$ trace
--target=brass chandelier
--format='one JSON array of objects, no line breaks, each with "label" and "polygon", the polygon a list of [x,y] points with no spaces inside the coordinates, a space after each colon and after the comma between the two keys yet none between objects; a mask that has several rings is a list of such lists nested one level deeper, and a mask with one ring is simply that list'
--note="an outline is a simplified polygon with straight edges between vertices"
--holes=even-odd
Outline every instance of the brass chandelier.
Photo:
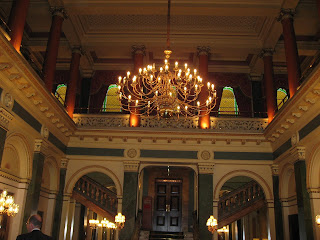
[{"label": "brass chandelier", "polygon": [[[170,71],[170,56],[172,52],[170,49],[170,0],[168,0],[167,29],[167,49],[164,51],[165,55],[164,65],[157,72],[155,64],[146,66],[146,68],[140,69],[137,75],[132,76],[129,71],[125,77],[119,77],[118,82],[118,91],[122,109],[136,115],[145,115],[147,116],[156,114],[159,117],[169,118],[173,116],[183,116],[187,117],[202,116],[209,114],[216,105],[216,91],[213,84],[209,82],[205,84],[195,68],[192,72],[186,63],[183,69],[179,69],[178,62],[174,63],[173,71]],[[207,93],[203,92],[204,85],[206,85]]]}]

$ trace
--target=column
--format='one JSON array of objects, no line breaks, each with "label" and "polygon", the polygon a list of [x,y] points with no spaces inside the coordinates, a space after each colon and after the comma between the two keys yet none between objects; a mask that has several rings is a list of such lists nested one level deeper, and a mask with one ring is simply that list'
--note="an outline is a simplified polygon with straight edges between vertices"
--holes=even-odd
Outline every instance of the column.
[{"label": "column", "polygon": [[67,237],[67,235],[69,224],[69,216],[70,206],[72,206],[71,201],[71,194],[66,194],[66,192],[63,196],[62,204],[61,219],[60,224],[60,228],[59,232],[56,233],[57,237],[52,239],[62,239],[66,240],[70,238]]},{"label": "column", "polygon": [[[78,240],[82,238],[79,235],[81,227],[83,230],[83,216],[81,214],[81,204],[76,202],[75,205],[74,218],[73,227],[72,240]],[[82,228],[81,226],[82,224]]]},{"label": "column", "polygon": [[72,57],[70,67],[70,74],[69,81],[67,86],[66,99],[65,103],[67,112],[71,119],[72,118],[73,118],[74,109],[75,105],[77,89],[77,84],[79,80],[79,74],[80,58],[82,53],[80,47],[74,47],[72,50]]},{"label": "column", "polygon": [[66,238],[64,239],[68,240],[72,240],[73,234],[74,223],[75,217],[75,212],[76,200],[72,198],[71,197],[69,204],[69,210],[67,218],[67,224],[64,225],[67,226]]},{"label": "column", "polygon": [[281,21],[283,28],[283,34],[285,51],[287,67],[288,81],[290,95],[290,99],[295,93],[299,85],[299,81],[301,76],[301,73],[298,53],[295,33],[293,21],[294,10],[290,9],[282,9],[279,17],[279,21]]},{"label": "column", "polygon": [[278,165],[272,165],[273,181],[273,185],[274,205],[274,210],[276,233],[276,238],[277,240],[281,240],[284,239],[283,218],[282,205],[280,200],[279,191],[279,170]]},{"label": "column", "polygon": [[242,219],[240,219],[236,221],[237,231],[237,240],[243,240],[243,230]]},{"label": "column", "polygon": [[[212,233],[208,231],[206,224],[207,219],[213,214],[213,164],[203,163],[199,163],[198,168],[199,166],[199,175],[198,188],[199,193],[198,197],[199,199],[198,206],[198,210],[199,214],[198,215],[200,239],[203,240],[207,240],[212,239]],[[217,219],[218,217],[217,215],[213,216]],[[215,233],[215,238],[217,238],[217,233]]]},{"label": "column", "polygon": [[134,232],[136,213],[137,199],[138,179],[139,161],[125,161],[124,164],[124,178],[122,206],[123,215],[126,217],[126,221],[123,230],[120,231],[120,239],[130,239]]},{"label": "column", "polygon": [[[143,59],[145,55],[145,46],[143,45],[141,46],[132,46],[132,49],[134,61],[134,70],[133,74],[136,75],[140,74],[139,73],[139,68],[143,68]],[[137,114],[135,114],[132,112],[130,112],[129,126],[138,127],[140,126],[140,121],[139,110],[140,109],[134,108]]]},{"label": "column", "polygon": [[11,40],[10,41],[14,48],[19,52],[23,35],[24,29],[25,24],[28,11],[29,5],[30,0],[15,0],[17,1],[13,1],[13,2],[9,18],[8,25],[11,31],[9,35],[10,35]]},{"label": "column", "polygon": [[66,16],[64,9],[58,8],[60,9],[55,8],[53,9],[52,10],[52,20],[49,37],[47,44],[47,47],[44,60],[43,69],[43,79],[46,86],[49,92],[52,92],[53,84],[54,80],[54,76],[56,68],[56,62],[58,54],[60,38],[61,34],[62,24]]},{"label": "column", "polygon": [[315,232],[315,239],[320,239],[320,229],[316,223],[315,221],[316,217],[316,216],[320,214],[319,205],[320,207],[320,192],[319,188],[314,188],[309,190],[311,206],[312,206],[312,210],[313,216],[312,216]]},{"label": "column", "polygon": [[2,159],[5,143],[7,133],[9,124],[12,119],[13,119],[13,115],[4,108],[0,107],[0,167],[1,165]]},{"label": "column", "polygon": [[305,147],[293,147],[291,154],[295,161],[294,166],[294,170],[296,185],[297,202],[298,208],[298,217],[299,225],[300,239],[312,240],[314,239],[313,232],[313,220],[311,212],[311,207],[309,195],[307,191],[306,178],[306,174],[305,151]]},{"label": "column", "polygon": [[89,104],[90,92],[92,75],[92,71],[88,72],[82,72],[82,77],[83,77],[81,81],[81,87],[80,102],[80,106],[81,110],[80,113],[88,113],[89,108]]},{"label": "column", "polygon": [[92,219],[93,219],[93,211],[89,209],[87,209],[87,223],[86,236],[86,240],[91,240],[92,238],[93,229],[89,226],[89,220]]},{"label": "column", "polygon": [[267,117],[264,114],[265,110],[264,107],[264,103],[262,93],[262,75],[258,74],[250,74],[251,83],[252,93],[252,103],[253,113],[253,117],[258,117],[263,118]]},{"label": "column", "polygon": [[276,106],[277,106],[276,102],[276,98],[274,86],[273,73],[273,50],[271,49],[266,49],[262,50],[261,55],[263,57],[264,67],[264,81],[265,91],[267,110],[268,120],[269,124],[273,119],[276,111]]},{"label": "column", "polygon": [[[203,81],[203,87],[201,93],[200,93],[198,98],[201,104],[205,103],[207,99],[207,97],[204,90],[206,88],[208,80],[208,61],[209,57],[210,49],[209,47],[198,47],[197,52],[198,50],[199,64],[199,75],[202,77]],[[199,118],[199,128],[204,129],[209,129],[210,127],[210,114],[204,115],[206,114],[202,113],[201,114]],[[205,107],[204,109],[200,109],[204,111],[205,111]]]},{"label": "column", "polygon": [[66,174],[68,162],[68,159],[66,158],[62,158],[60,164],[60,170],[59,187],[58,194],[57,194],[55,207],[54,214],[54,220],[52,228],[52,232],[51,237],[52,235],[53,239],[58,239],[59,234],[60,230],[61,222],[62,211],[63,203],[63,195],[64,191]]},{"label": "column", "polygon": [[[40,194],[41,183],[44,163],[45,156],[44,152],[45,153],[48,147],[48,145],[44,140],[40,139],[36,139],[35,142],[33,159],[32,170],[32,174],[30,183],[28,187],[26,200],[24,208],[24,218],[23,222],[27,222],[28,218],[33,214],[37,213]],[[25,223],[22,227],[22,232],[27,232],[26,226]]]}]

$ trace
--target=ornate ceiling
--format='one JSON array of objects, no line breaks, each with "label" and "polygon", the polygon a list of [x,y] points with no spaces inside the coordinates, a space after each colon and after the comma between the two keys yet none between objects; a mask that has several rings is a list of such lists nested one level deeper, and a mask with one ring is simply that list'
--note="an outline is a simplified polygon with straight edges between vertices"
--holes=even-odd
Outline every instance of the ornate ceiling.
[{"label": "ornate ceiling", "polygon": [[[281,35],[283,26],[277,20],[281,8],[296,8],[295,23],[295,29],[298,42],[299,54],[303,61],[309,61],[316,55],[320,46],[318,41],[319,17],[315,0],[248,0],[244,1],[220,0],[171,0],[171,47],[173,51],[172,58],[189,62],[197,67],[197,46],[203,46],[210,47],[209,72],[241,72],[259,74],[263,71],[263,62],[258,56],[262,48],[274,48],[276,51],[274,55],[275,72],[281,73],[286,71],[283,41]],[[71,47],[76,46],[81,46],[85,52],[81,60],[81,70],[83,74],[90,73],[95,70],[121,70],[132,68],[132,55],[131,46],[136,45],[145,45],[146,49],[145,62],[162,59],[166,41],[166,26],[167,0],[48,0],[31,0],[27,20],[27,28],[28,37],[24,37],[23,44],[31,52],[34,59],[40,67],[42,63],[51,22],[50,6],[65,6],[68,17],[63,24],[63,36],[61,37],[57,69],[68,69],[71,56]],[[0,13],[6,21],[10,12],[11,0],[3,0],[0,4]]]}]

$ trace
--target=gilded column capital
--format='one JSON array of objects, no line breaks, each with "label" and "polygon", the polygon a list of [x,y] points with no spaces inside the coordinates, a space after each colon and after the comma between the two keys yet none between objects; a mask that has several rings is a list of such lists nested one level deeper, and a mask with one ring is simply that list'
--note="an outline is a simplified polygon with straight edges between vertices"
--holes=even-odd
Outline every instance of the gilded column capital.
[{"label": "gilded column capital", "polygon": [[140,161],[124,161],[124,171],[127,172],[138,172],[140,164]]},{"label": "gilded column capital", "polygon": [[208,46],[198,46],[197,49],[197,54],[198,56],[203,55],[209,56],[210,54],[211,48]]},{"label": "gilded column capital", "polygon": [[144,57],[146,54],[146,47],[143,45],[134,45],[131,47],[132,53],[133,55],[138,54],[142,54]]},{"label": "gilded column capital", "polygon": [[274,49],[270,48],[265,48],[264,50],[263,48],[259,54],[260,59],[261,58],[269,56],[273,56],[273,55],[275,51]]},{"label": "gilded column capital", "polygon": [[55,7],[50,7],[50,9],[49,9],[53,17],[54,16],[58,16],[64,19],[68,19],[68,16],[66,11],[65,8],[57,6],[53,6]]},{"label": "gilded column capital", "polygon": [[0,108],[0,125],[3,129],[8,130],[9,123],[13,120],[13,116],[10,112],[5,109],[1,107]]},{"label": "gilded column capital", "polygon": [[199,174],[213,174],[214,172],[214,163],[200,163],[198,164]]},{"label": "gilded column capital", "polygon": [[42,154],[46,155],[46,153],[48,149],[49,145],[48,144],[45,140],[41,139],[36,139],[35,142],[34,148],[34,152],[38,153],[42,153]]},{"label": "gilded column capital", "polygon": [[85,52],[81,46],[73,46],[71,50],[72,50],[72,53],[79,53],[77,54],[84,55],[85,53]]},{"label": "gilded column capital", "polygon": [[296,13],[294,9],[281,9],[280,13],[277,19],[277,20],[281,22],[285,19],[293,19],[295,14]]},{"label": "gilded column capital", "polygon": [[61,158],[60,164],[60,168],[63,169],[67,169],[69,160],[68,158]]},{"label": "gilded column capital", "polygon": [[271,164],[272,175],[277,176],[279,175],[279,166],[277,164],[273,164],[272,166]]},{"label": "gilded column capital", "polygon": [[298,161],[302,161],[306,159],[305,152],[305,147],[301,146],[298,146],[294,147],[291,151],[291,155],[293,159],[294,162]]}]

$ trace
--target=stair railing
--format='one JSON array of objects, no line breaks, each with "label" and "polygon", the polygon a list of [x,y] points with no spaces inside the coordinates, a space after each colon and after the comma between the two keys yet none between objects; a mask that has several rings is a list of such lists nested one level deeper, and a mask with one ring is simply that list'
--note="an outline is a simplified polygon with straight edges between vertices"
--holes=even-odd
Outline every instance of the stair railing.
[{"label": "stair railing", "polygon": [[116,193],[113,192],[108,189],[101,184],[86,176],[82,176],[77,182],[73,190],[92,202],[101,208],[115,215],[116,215],[117,211],[117,197]]},{"label": "stair railing", "polygon": [[238,189],[235,190],[220,197],[219,201],[218,210],[219,221],[220,221],[242,210],[243,209],[248,207],[252,205],[258,201],[262,199],[264,199],[264,194],[262,189],[258,183],[254,181],[252,181]]}]

